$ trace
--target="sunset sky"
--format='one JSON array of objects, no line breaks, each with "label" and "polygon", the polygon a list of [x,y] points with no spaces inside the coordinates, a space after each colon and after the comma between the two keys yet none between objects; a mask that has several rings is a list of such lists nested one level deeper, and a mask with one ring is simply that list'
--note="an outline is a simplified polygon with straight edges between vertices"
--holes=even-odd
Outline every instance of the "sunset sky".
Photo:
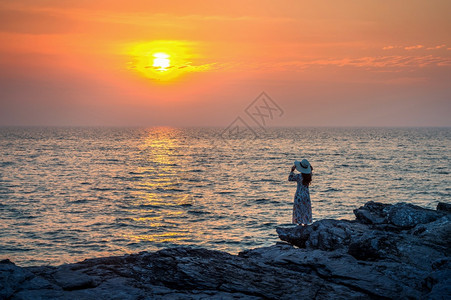
[{"label": "sunset sky", "polygon": [[63,0],[0,0],[0,126],[26,125],[47,126],[228,126],[264,90],[284,111],[283,116],[273,122],[273,126],[451,126],[451,0],[397,1],[361,0],[357,1],[303,1],[295,0],[265,1],[261,0],[197,1],[111,0],[107,1]]}]

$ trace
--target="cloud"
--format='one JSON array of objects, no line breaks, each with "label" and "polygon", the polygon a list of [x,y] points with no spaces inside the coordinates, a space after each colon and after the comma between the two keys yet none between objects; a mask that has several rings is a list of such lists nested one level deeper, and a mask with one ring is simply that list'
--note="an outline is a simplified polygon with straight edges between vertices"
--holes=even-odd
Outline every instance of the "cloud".
[{"label": "cloud", "polygon": [[451,66],[451,58],[440,57],[429,55],[424,56],[380,56],[370,57],[350,58],[328,59],[321,59],[309,61],[294,61],[278,64],[279,67],[283,69],[288,69],[295,68],[304,69],[316,66],[327,66],[346,67],[363,68],[371,70],[381,70],[383,69],[388,72],[397,72],[408,69],[432,66],[436,66],[440,67]]},{"label": "cloud", "polygon": [[415,50],[424,48],[426,46],[422,45],[419,44],[417,45],[404,47],[405,50]]},{"label": "cloud", "polygon": [[434,47],[429,47],[425,49],[429,50],[433,50],[445,48],[447,46],[444,44],[440,45],[438,45]]},{"label": "cloud", "polygon": [[[381,49],[384,50],[402,49],[405,50],[417,50],[421,49],[430,50],[436,50],[446,48],[446,45],[444,44],[433,46],[425,47],[427,46],[420,44],[416,44],[418,45],[408,46],[397,46],[391,45],[385,46]],[[447,48],[448,50],[451,49],[451,48]]]},{"label": "cloud", "polygon": [[[416,69],[427,67],[451,67],[451,58],[431,55],[415,56],[390,55],[386,56],[376,56],[337,58],[329,58],[305,60],[278,61],[253,63],[233,62],[224,62],[206,65],[208,71],[214,72],[219,71],[231,71],[238,72],[245,71],[272,72],[276,71],[287,72],[294,72],[318,68],[328,67],[361,69],[366,71],[377,72],[397,73],[404,72],[410,72]],[[204,66],[197,66],[202,68]]]}]

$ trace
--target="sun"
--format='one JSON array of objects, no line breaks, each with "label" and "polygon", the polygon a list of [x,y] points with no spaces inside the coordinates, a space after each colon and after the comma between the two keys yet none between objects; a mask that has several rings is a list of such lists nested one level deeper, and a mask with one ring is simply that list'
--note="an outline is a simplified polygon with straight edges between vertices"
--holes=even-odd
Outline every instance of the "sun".
[{"label": "sun", "polygon": [[143,76],[152,80],[154,83],[163,84],[184,80],[185,76],[191,73],[204,72],[210,69],[211,64],[194,64],[197,60],[202,59],[202,51],[198,43],[186,41],[170,40],[157,40],[153,41],[144,41],[124,44],[123,53],[130,57],[127,68],[134,71]]},{"label": "sun", "polygon": [[157,69],[155,70],[162,71],[167,71],[170,66],[170,62],[169,55],[165,53],[161,52],[160,52],[152,54],[154,58],[153,61],[153,65],[151,65]]}]

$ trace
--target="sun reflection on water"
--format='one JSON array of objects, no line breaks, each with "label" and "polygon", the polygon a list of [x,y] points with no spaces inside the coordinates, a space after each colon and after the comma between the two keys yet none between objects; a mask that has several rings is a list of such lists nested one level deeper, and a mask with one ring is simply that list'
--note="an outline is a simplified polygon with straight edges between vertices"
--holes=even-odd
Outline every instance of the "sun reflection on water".
[{"label": "sun reflection on water", "polygon": [[141,177],[141,180],[137,182],[134,190],[136,190],[135,199],[132,204],[134,217],[132,217],[133,222],[141,226],[145,226],[149,228],[148,232],[134,233],[130,233],[126,235],[129,239],[134,240],[154,242],[174,242],[188,239],[187,234],[189,230],[181,230],[174,219],[183,216],[185,212],[182,208],[193,203],[193,197],[189,194],[181,187],[182,183],[179,177],[179,167],[180,163],[178,160],[180,148],[179,141],[180,130],[169,127],[158,127],[150,130],[141,144],[139,148],[142,154],[143,159],[138,168],[133,172]]}]

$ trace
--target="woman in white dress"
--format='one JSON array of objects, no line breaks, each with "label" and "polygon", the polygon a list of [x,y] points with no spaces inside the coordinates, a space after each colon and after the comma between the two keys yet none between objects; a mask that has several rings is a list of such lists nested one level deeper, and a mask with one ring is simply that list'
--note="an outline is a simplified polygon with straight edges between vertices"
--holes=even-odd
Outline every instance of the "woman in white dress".
[{"label": "woman in white dress", "polygon": [[[290,173],[288,180],[297,182],[297,189],[295,194],[294,201],[292,223],[295,224],[307,225],[312,223],[312,213],[311,202],[309,192],[309,186],[312,180],[312,172],[313,168],[310,164],[306,158],[301,161],[295,161]],[[296,169],[301,173],[297,174],[293,174],[295,169]]]}]

